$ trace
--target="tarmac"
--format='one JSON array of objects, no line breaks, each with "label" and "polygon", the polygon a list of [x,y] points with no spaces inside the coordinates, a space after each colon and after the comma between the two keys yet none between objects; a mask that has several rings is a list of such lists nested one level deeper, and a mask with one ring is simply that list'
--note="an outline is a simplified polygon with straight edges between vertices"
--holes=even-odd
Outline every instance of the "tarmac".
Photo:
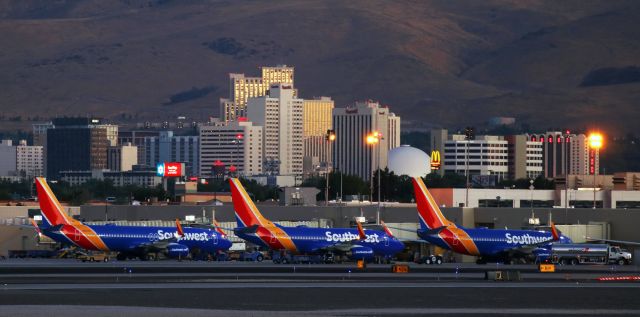
[{"label": "tarmac", "polygon": [[[640,315],[640,281],[599,281],[599,277],[627,277],[640,276],[639,266],[577,266],[558,267],[556,273],[539,273],[533,265],[506,266],[502,265],[448,264],[433,266],[411,264],[409,273],[391,273],[391,265],[370,265],[363,271],[351,264],[311,265],[278,265],[267,262],[257,263],[229,262],[197,262],[183,261],[83,263],[72,260],[0,260],[0,316],[50,316],[54,314],[80,314],[94,316],[175,316],[182,313],[191,316],[349,316],[413,316],[430,314],[451,315],[548,315],[552,316],[575,315]],[[521,281],[485,280],[485,271],[520,271]]]}]

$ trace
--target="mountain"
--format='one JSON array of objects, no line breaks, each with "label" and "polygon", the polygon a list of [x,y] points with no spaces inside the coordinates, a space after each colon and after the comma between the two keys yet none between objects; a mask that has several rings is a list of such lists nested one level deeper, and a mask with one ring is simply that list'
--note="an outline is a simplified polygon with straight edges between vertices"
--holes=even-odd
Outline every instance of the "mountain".
[{"label": "mountain", "polygon": [[284,64],[296,66],[296,85],[302,97],[331,95],[340,107],[361,99],[374,99],[390,106],[409,127],[421,129],[436,126],[456,127],[485,121],[492,116],[513,116],[537,130],[552,128],[599,128],[618,133],[634,130],[640,110],[635,104],[640,94],[640,1],[521,1],[499,0],[475,1],[336,1],[313,1],[79,0],[0,0],[0,98],[1,120],[39,119],[57,114],[102,116],[136,121],[163,120],[183,114],[198,121],[218,113],[218,98],[228,96],[228,72],[258,75],[258,66]]}]

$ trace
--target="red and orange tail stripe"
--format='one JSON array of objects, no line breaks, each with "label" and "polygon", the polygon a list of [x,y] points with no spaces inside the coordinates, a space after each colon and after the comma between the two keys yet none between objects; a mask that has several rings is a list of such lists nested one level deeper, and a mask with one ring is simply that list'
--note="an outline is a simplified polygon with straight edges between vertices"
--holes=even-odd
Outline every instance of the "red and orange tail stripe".
[{"label": "red and orange tail stripe", "polygon": [[45,178],[38,177],[35,181],[40,207],[42,214],[52,226],[60,225],[64,225],[62,232],[69,239],[81,247],[87,249],[108,251],[109,249],[102,239],[95,233],[95,231],[86,225],[68,216],[47,183]]},{"label": "red and orange tail stripe", "polygon": [[420,177],[414,177],[413,180],[415,195],[419,216],[429,229],[433,229],[443,227],[447,227],[438,234],[453,250],[459,253],[474,255],[479,255],[478,247],[468,233],[446,218],[438,206],[435,200],[426,187],[423,181]]},{"label": "red and orange tail stripe", "polygon": [[445,218],[436,202],[427,189],[426,186],[420,177],[414,177],[413,182],[418,212],[420,217],[430,230],[444,226],[456,225]]},{"label": "red and orange tail stripe", "polygon": [[65,213],[63,208],[53,193],[51,189],[47,183],[45,178],[38,177],[35,181],[37,193],[41,211],[43,215],[48,221],[52,226],[63,224],[71,224],[70,217]]}]

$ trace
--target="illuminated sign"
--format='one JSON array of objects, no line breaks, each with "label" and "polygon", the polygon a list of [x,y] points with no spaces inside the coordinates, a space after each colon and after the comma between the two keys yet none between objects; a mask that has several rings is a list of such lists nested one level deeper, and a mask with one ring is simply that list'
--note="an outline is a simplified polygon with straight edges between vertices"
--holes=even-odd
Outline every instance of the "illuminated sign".
[{"label": "illuminated sign", "polygon": [[184,163],[174,162],[166,162],[162,163],[158,163],[156,166],[156,172],[158,176],[167,177],[179,177],[184,176],[185,167],[184,169]]},{"label": "illuminated sign", "polygon": [[431,152],[431,161],[430,165],[433,170],[437,170],[440,169],[441,163],[441,159],[440,152],[436,150],[435,150]]},{"label": "illuminated sign", "polygon": [[183,176],[183,172],[182,163],[166,162],[164,164],[165,177],[176,177]]},{"label": "illuminated sign", "polygon": [[589,149],[589,174],[594,175],[595,175],[595,160],[596,162],[595,150],[593,149]]}]

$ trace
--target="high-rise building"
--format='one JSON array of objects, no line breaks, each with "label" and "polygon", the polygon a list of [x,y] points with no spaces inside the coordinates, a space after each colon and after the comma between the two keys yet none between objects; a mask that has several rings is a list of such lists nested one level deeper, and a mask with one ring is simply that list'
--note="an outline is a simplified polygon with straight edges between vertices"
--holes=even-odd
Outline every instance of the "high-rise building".
[{"label": "high-rise building", "polygon": [[[590,159],[590,152],[589,141],[587,136],[583,134],[579,134],[571,137],[570,142],[570,153],[569,157],[570,161],[569,166],[569,173],[575,175],[587,175],[591,174],[589,161]],[[599,171],[599,152],[594,153],[595,161],[594,160],[595,167],[595,171]]]},{"label": "high-rise building", "polygon": [[471,177],[471,182],[477,182],[481,185],[491,186],[496,185],[498,180],[507,179],[516,179],[525,178],[534,179],[543,173],[543,167],[542,146],[537,142],[530,141],[528,135],[493,136],[485,135],[475,137],[468,141],[466,135],[456,134],[449,135],[446,129],[432,129],[431,134],[431,147],[433,151],[440,151],[442,160],[439,174],[454,173],[464,175],[468,172]]},{"label": "high-rise building", "polygon": [[497,181],[508,178],[509,166],[509,159],[508,142],[503,137],[497,136],[479,136],[474,140],[466,140],[464,135],[455,134],[450,136],[450,139],[444,142],[444,148],[442,169],[447,173],[454,173],[473,176],[477,175],[486,176],[492,175],[496,178],[492,181]]},{"label": "high-rise building", "polygon": [[[591,151],[589,144],[588,137],[583,134],[571,134],[564,132],[555,131],[542,134],[533,134],[529,135],[530,141],[537,142],[543,147],[543,158],[544,176],[548,178],[555,178],[562,175],[566,175],[567,171],[571,175],[590,175],[590,157]],[[599,153],[594,153],[594,158],[595,170],[599,170]]]},{"label": "high-rise building", "polygon": [[47,140],[46,157],[47,177],[51,179],[58,179],[60,171],[82,171],[107,168],[107,148],[110,142],[107,138],[107,129],[103,127],[97,127],[100,123],[99,119],[77,118],[60,118],[52,120],[54,127],[47,129]]},{"label": "high-rise building", "polygon": [[138,155],[137,151],[138,147],[130,143],[126,143],[121,145],[115,146],[110,146],[108,149],[108,169],[112,171],[131,171],[135,165],[138,165]]},{"label": "high-rise building", "polygon": [[[229,74],[230,84],[229,90],[230,94],[229,98],[220,99],[220,118],[224,121],[233,121],[240,117],[246,117],[246,108],[248,99],[267,95],[270,85],[279,83],[284,84],[294,85],[294,68],[284,65],[279,65],[275,67],[261,67],[262,77],[247,77],[243,74],[233,73]],[[294,88],[294,96],[298,95]]]},{"label": "high-rise building", "polygon": [[[334,101],[329,97],[320,97],[303,101],[303,131],[304,137],[303,148],[304,146],[303,155],[306,161],[318,162],[320,164],[329,162],[331,158],[331,145],[327,140],[327,132],[332,129],[332,112],[334,108]],[[313,166],[304,166],[304,172],[307,173],[313,169]]]},{"label": "high-rise building", "polygon": [[504,137],[508,144],[508,179],[519,179],[523,178],[534,179],[543,174],[543,154],[542,145],[538,142],[530,141],[527,135],[512,135]]},{"label": "high-rise building", "polygon": [[38,176],[43,176],[43,146],[28,146],[26,140],[20,140],[18,145],[14,147],[12,140],[3,140],[0,144],[0,176],[14,176],[19,178],[28,179]]},{"label": "high-rise building", "polygon": [[118,143],[118,125],[108,124],[97,124],[93,127],[100,128],[104,128],[106,132],[106,137],[109,143],[108,146],[116,146]]},{"label": "high-rise building", "polygon": [[32,125],[33,129],[33,144],[37,146],[41,146],[46,147],[46,134],[48,129],[54,127],[52,122],[48,122],[44,123],[36,123]]},{"label": "high-rise building", "polygon": [[118,143],[120,145],[129,143],[137,147],[137,164],[140,165],[150,166],[155,168],[155,162],[147,162],[146,160],[147,158],[145,148],[146,138],[158,138],[161,132],[157,130],[137,130],[135,131],[119,131],[118,136]]},{"label": "high-rise building", "polygon": [[178,136],[174,135],[173,131],[160,131],[158,136],[145,137],[144,145],[145,159],[145,165],[155,166],[156,164],[164,162],[181,162],[185,163],[186,175],[189,176],[197,175],[199,164],[199,137],[191,135],[183,136]]},{"label": "high-rise building", "polygon": [[37,123],[33,124],[33,146],[42,146],[43,150],[43,165],[42,174],[46,176],[46,159],[47,155],[46,154],[47,144],[46,142],[47,130],[54,127],[52,122],[48,122],[44,123]]},{"label": "high-rise building", "polygon": [[30,179],[35,177],[44,175],[44,165],[43,146],[28,146],[26,140],[20,140],[19,144],[16,148],[16,168],[18,175]]},{"label": "high-rise building", "polygon": [[0,176],[15,176],[16,162],[16,149],[13,145],[12,140],[2,140],[0,144]]},{"label": "high-rise building", "polygon": [[214,177],[219,172],[214,172],[214,167],[220,167],[224,169],[219,173],[229,172],[232,165],[236,170],[234,172],[240,175],[247,176],[257,175],[262,173],[263,153],[262,149],[263,145],[263,132],[261,126],[254,126],[251,122],[245,121],[224,122],[220,121],[213,121],[209,123],[198,127],[200,144],[200,166],[199,168],[201,177]]},{"label": "high-rise building", "polygon": [[[379,167],[383,169],[387,166],[388,150],[400,146],[400,118],[389,111],[388,107],[382,107],[379,103],[371,101],[357,102],[353,107],[333,109],[333,124],[336,136],[333,151],[333,165],[335,169],[339,169],[342,173],[356,175],[368,181],[374,172]],[[376,145],[370,145],[366,143],[366,136],[377,131],[382,137]]]},{"label": "high-rise building", "polygon": [[249,98],[247,105],[247,118],[255,124],[263,127],[263,171],[271,174],[282,175],[301,175],[303,171],[303,100],[295,98],[292,84],[271,84],[268,96]]}]

